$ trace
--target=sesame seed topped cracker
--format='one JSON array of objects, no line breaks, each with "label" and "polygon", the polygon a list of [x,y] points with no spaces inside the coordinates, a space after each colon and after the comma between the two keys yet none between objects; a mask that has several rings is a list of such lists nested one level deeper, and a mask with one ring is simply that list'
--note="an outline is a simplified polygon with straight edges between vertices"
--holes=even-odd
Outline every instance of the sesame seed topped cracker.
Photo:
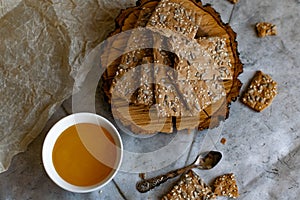
[{"label": "sesame seed topped cracker", "polygon": [[259,71],[258,70],[254,76],[250,84],[244,93],[242,97],[242,101],[243,103],[251,108],[256,111],[259,112],[263,110],[269,106],[276,95],[277,93],[277,83],[272,79],[270,75],[264,74],[263,72]]},{"label": "sesame seed topped cracker", "polygon": [[238,189],[236,182],[235,175],[232,173],[228,174],[227,174],[217,177],[214,182],[214,194],[217,196],[227,196],[231,198],[236,198],[239,196]]},{"label": "sesame seed topped cracker", "polygon": [[174,32],[179,33],[186,36],[191,39],[195,38],[198,28],[196,21],[196,13],[193,7],[193,3],[188,0],[161,0],[152,15],[148,23],[148,27],[153,27],[162,31],[170,32],[170,31]]},{"label": "sesame seed topped cracker", "polygon": [[212,191],[210,187],[211,186],[206,185],[202,179],[194,172],[191,170],[184,174],[176,185],[172,188],[170,192],[163,197],[162,200],[188,200],[186,199],[195,200],[211,200],[215,199],[215,196]]}]

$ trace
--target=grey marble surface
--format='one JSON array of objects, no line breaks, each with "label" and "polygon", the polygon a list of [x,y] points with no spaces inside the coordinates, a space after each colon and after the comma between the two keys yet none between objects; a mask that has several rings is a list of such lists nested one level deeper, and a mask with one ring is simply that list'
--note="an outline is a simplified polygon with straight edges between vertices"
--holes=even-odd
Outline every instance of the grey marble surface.
[{"label": "grey marble surface", "polygon": [[[232,172],[236,174],[240,193],[239,199],[297,199],[300,195],[300,177],[299,173],[300,165],[300,106],[299,102],[300,90],[300,49],[300,2],[296,0],[287,0],[283,1],[275,0],[240,0],[239,4],[233,5],[224,0],[207,0],[203,3],[211,3],[216,10],[220,13],[224,22],[228,22],[238,35],[240,56],[244,65],[244,73],[239,77],[243,83],[243,90],[256,70],[261,70],[271,75],[278,84],[278,94],[270,107],[260,113],[253,112],[238,101],[232,104],[229,119],[224,122],[217,129],[195,133],[185,152],[174,162],[160,170],[155,169],[147,173],[148,178],[182,166],[193,161],[199,150],[212,148],[223,152],[224,157],[220,165],[209,171],[194,170],[208,183],[215,177],[224,173]],[[76,194],[65,191],[56,186],[48,177],[43,168],[41,158],[41,150],[43,141],[47,132],[55,122],[72,112],[72,98],[64,102],[62,106],[52,117],[38,138],[29,146],[27,151],[18,155],[14,158],[9,170],[0,175],[0,200],[38,199],[68,199],[72,200],[87,199],[159,199],[174,183],[176,179],[170,181],[146,194],[140,194],[135,189],[135,184],[139,179],[138,174],[124,170],[118,173],[114,180],[99,191],[87,194]],[[258,38],[255,33],[254,24],[261,21],[268,21],[278,25],[278,35],[264,38]],[[132,151],[141,151],[141,146],[146,139],[136,138],[124,135],[124,146]],[[228,140],[224,146],[219,141],[222,136]],[[161,136],[161,141],[169,138]],[[153,145],[149,150],[156,147]]]}]

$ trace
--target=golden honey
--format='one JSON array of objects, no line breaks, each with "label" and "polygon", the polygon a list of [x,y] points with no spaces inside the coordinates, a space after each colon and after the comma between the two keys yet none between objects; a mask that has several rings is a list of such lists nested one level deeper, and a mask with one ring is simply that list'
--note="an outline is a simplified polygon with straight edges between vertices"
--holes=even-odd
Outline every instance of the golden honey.
[{"label": "golden honey", "polygon": [[78,186],[90,186],[99,183],[109,176],[110,173],[114,170],[113,168],[117,160],[117,147],[113,138],[107,130],[101,126],[89,123],[79,123],[68,128],[59,136],[54,146],[52,154],[52,158],[55,169],[62,179],[71,184]]}]

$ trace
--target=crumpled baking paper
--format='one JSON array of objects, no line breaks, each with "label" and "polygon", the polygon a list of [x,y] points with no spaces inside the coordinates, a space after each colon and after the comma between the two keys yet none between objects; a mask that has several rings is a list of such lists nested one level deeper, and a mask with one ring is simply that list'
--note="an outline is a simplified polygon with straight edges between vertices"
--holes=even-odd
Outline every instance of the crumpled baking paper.
[{"label": "crumpled baking paper", "polygon": [[[74,88],[78,90],[81,84],[74,85],[76,75],[86,55],[96,46],[103,41],[107,35],[114,27],[114,20],[122,8],[134,5],[136,1],[130,0],[122,0],[118,1],[104,0],[66,0],[62,1],[56,0],[0,0],[0,123],[0,172],[7,170],[13,156],[25,150],[30,142],[37,137],[50,117],[66,98],[71,96]],[[75,83],[81,83],[77,79]]]}]

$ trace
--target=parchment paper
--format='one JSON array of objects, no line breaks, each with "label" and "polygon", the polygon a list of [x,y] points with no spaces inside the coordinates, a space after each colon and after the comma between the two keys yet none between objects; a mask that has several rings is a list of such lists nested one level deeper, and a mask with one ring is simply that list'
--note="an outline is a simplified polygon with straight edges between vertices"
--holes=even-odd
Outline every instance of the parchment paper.
[{"label": "parchment paper", "polygon": [[41,131],[49,118],[60,104],[72,94],[73,89],[78,90],[80,86],[80,80],[75,81],[78,85],[74,85],[74,80],[84,58],[93,48],[101,42],[114,27],[114,20],[121,8],[133,5],[134,1],[128,1],[90,0],[86,1],[74,0],[0,0],[0,123],[0,172],[7,170],[13,156],[25,150],[28,145]]}]

